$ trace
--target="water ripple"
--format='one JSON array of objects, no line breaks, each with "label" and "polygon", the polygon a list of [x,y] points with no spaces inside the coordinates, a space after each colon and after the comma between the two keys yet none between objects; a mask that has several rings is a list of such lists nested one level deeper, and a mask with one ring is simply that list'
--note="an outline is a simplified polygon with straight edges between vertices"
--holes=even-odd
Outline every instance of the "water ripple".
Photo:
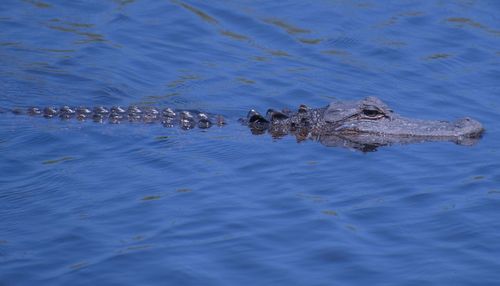
[{"label": "water ripple", "polygon": [[[294,285],[364,284],[494,285],[498,280],[498,211],[500,199],[498,152],[499,32],[496,2],[461,1],[435,2],[409,1],[394,3],[339,1],[306,2],[230,1],[211,3],[196,0],[182,1],[72,1],[8,0],[0,2],[0,110],[31,106],[157,105],[222,113],[230,123],[222,128],[184,130],[144,124],[98,124],[91,122],[63,121],[0,113],[0,270],[0,281],[8,285],[65,284],[113,284],[128,285],[168,283],[183,285],[285,284]],[[256,136],[236,121],[250,109],[296,109],[300,103],[319,108],[334,99],[356,100],[365,96],[378,96],[403,116],[447,120],[467,116],[480,120],[487,129],[478,145],[466,147],[447,142],[388,146],[371,153],[326,147],[311,140],[298,143],[294,137],[273,138],[267,134]]]}]

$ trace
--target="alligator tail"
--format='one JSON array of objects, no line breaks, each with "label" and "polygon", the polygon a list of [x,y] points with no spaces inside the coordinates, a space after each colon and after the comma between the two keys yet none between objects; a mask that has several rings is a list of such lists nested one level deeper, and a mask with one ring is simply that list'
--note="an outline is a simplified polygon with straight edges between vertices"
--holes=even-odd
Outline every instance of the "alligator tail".
[{"label": "alligator tail", "polygon": [[161,109],[153,107],[145,107],[131,106],[126,109],[116,106],[110,108],[102,106],[95,107],[95,108],[63,106],[59,108],[53,107],[46,107],[42,108],[34,107],[30,107],[26,109],[0,109],[0,113],[10,112],[16,114],[24,114],[36,117],[43,117],[48,119],[55,118],[59,118],[64,120],[75,119],[81,121],[91,121],[101,123],[106,123],[117,124],[126,122],[149,123],[147,124],[160,123],[166,127],[170,127],[179,126],[183,129],[192,129],[197,127],[203,129],[209,128],[213,126],[222,126],[226,124],[224,117],[220,115],[215,115],[203,112],[183,110],[176,110],[169,108],[165,108]]}]

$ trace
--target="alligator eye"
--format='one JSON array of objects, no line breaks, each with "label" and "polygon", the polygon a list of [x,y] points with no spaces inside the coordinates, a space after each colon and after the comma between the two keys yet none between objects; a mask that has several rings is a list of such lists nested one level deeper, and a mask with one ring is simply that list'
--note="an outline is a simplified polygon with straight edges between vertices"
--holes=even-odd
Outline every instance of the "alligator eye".
[{"label": "alligator eye", "polygon": [[371,119],[377,119],[383,117],[384,115],[383,113],[376,109],[366,108],[365,110],[364,108],[362,112],[364,116]]},{"label": "alligator eye", "polygon": [[378,111],[374,110],[363,110],[363,114],[369,117],[374,117],[378,115],[379,113]]}]

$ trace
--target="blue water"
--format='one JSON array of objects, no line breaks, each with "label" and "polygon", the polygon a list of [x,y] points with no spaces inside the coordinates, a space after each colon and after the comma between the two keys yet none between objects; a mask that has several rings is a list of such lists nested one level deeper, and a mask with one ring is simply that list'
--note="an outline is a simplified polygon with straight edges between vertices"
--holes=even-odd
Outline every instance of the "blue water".
[{"label": "blue water", "polygon": [[[151,105],[195,109],[224,114],[230,123],[222,128],[184,130],[144,124],[103,124],[0,114],[0,285],[500,285],[500,102],[500,1],[200,1],[112,0],[76,1],[52,0],[1,0],[0,5],[0,108],[56,105]],[[476,146],[461,146],[448,142],[387,146],[369,154],[344,148],[330,148],[313,141],[297,143],[294,137],[275,139],[268,135],[256,136],[235,121],[251,108],[263,111],[270,107],[295,109],[300,103],[320,107],[335,99],[357,99],[376,95],[406,117],[449,120],[468,115],[482,122],[487,132]]]}]

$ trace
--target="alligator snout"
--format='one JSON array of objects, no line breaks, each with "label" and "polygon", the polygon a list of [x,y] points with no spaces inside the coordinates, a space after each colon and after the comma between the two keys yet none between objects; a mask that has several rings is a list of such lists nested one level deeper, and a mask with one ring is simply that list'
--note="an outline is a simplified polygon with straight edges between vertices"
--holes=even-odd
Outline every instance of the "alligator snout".
[{"label": "alligator snout", "polygon": [[484,131],[484,129],[481,123],[469,117],[465,117],[457,120],[454,123],[456,129],[457,137],[477,138],[481,136]]}]

